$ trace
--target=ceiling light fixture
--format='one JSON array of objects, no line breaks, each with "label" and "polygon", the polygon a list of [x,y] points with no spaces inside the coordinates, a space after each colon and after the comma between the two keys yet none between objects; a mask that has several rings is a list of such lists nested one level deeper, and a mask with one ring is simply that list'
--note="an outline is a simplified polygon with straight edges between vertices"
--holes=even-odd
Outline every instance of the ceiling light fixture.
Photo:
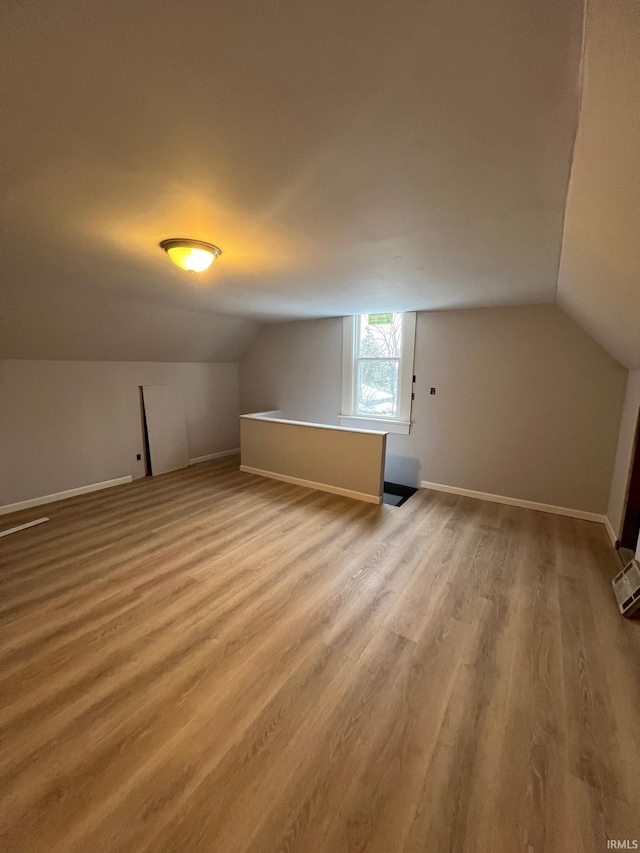
[{"label": "ceiling light fixture", "polygon": [[165,250],[171,260],[181,269],[192,273],[201,272],[209,268],[215,259],[222,254],[221,249],[212,244],[202,241],[179,238],[163,240],[159,245]]}]

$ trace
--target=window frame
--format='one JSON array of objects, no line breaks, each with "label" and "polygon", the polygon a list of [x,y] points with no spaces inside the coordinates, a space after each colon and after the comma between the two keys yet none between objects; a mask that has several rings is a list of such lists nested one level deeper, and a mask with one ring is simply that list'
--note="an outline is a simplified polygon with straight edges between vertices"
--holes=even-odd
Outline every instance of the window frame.
[{"label": "window frame", "polygon": [[[402,312],[402,349],[399,361],[397,413],[394,417],[386,415],[362,415],[356,413],[357,369],[359,360],[357,356],[358,333],[359,315],[343,317],[343,363],[342,386],[342,413],[339,417],[340,425],[365,428],[404,434],[409,434],[411,425],[416,318],[416,312]],[[395,360],[392,358],[380,360]]]}]

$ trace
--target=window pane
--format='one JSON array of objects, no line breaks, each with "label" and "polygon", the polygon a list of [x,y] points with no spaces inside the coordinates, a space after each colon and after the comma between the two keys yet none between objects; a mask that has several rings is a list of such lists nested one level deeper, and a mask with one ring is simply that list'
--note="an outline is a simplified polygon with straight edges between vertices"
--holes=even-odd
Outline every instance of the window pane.
[{"label": "window pane", "polygon": [[358,357],[397,358],[401,357],[402,333],[402,314],[377,314],[361,315],[359,324]]},{"label": "window pane", "polygon": [[398,387],[398,361],[390,360],[381,360],[377,361],[358,361],[357,408],[357,414],[395,417],[397,413]]}]

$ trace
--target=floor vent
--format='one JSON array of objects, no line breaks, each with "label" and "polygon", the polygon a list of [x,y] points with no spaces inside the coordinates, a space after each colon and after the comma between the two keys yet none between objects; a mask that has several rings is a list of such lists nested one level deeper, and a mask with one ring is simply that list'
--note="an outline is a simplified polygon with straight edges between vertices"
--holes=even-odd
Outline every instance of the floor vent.
[{"label": "floor vent", "polygon": [[614,591],[621,614],[627,617],[632,616],[640,607],[640,567],[635,559],[630,561],[618,575],[613,579],[612,583]]}]

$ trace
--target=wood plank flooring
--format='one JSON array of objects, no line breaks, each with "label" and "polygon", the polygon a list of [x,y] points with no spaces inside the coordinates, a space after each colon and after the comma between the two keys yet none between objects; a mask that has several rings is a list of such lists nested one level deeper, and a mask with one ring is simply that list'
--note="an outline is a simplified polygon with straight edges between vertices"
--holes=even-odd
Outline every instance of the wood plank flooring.
[{"label": "wood plank flooring", "polygon": [[[607,850],[607,840],[640,839],[640,624],[619,617],[609,582],[620,566],[601,525],[422,490],[402,507],[373,506],[244,474],[232,458],[50,505],[48,523],[0,539],[0,794],[0,850],[34,853],[292,852],[465,853],[588,853]],[[33,509],[2,519],[4,529],[31,520]]]}]

